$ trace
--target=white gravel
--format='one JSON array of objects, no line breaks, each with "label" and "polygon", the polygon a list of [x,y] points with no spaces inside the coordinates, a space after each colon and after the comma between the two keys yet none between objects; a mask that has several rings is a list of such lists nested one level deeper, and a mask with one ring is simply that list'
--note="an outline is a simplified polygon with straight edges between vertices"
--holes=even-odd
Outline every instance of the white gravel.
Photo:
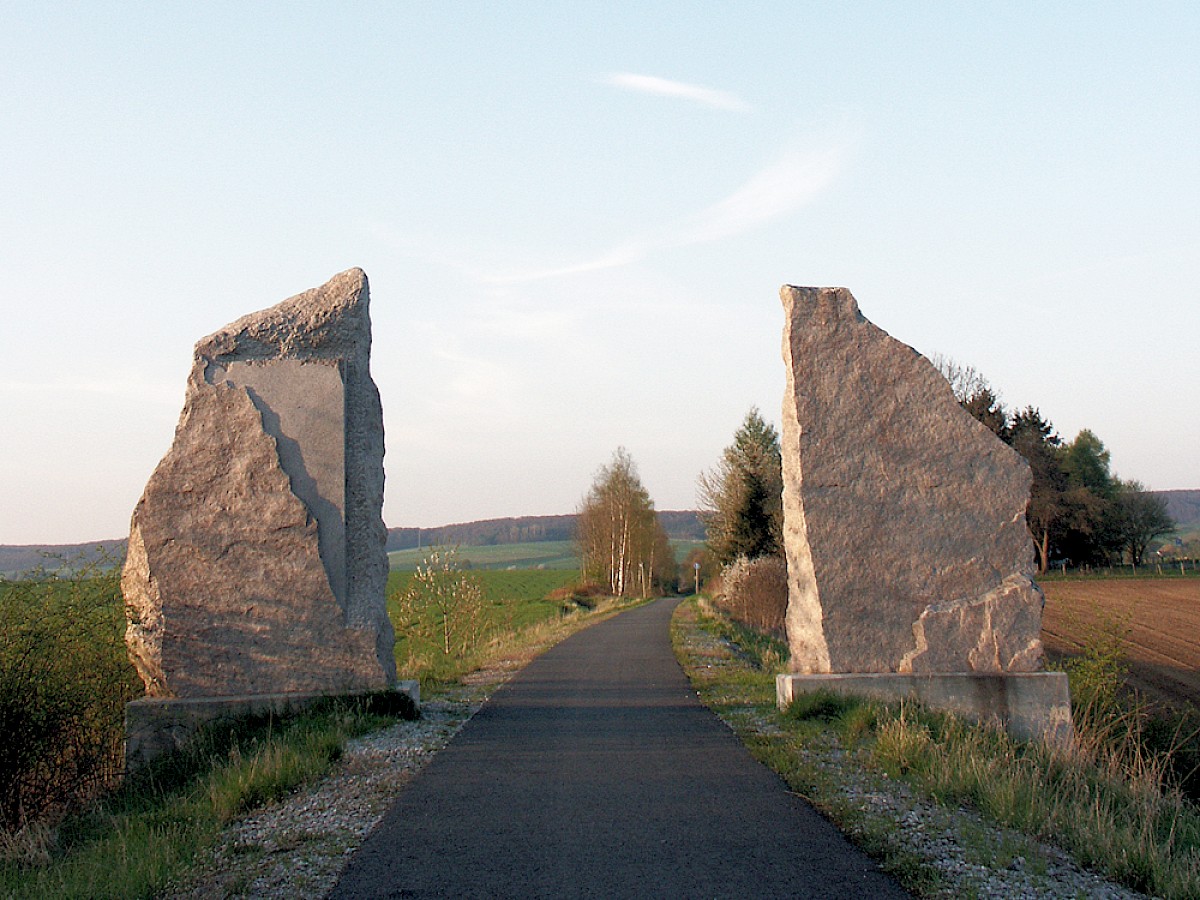
[{"label": "white gravel", "polygon": [[316,898],[329,893],[350,856],[381,818],[399,791],[454,735],[482,703],[483,692],[477,691],[458,700],[442,700],[423,703],[421,720],[401,721],[383,730],[350,741],[335,771],[317,784],[253,812],[231,825],[184,884],[170,886],[161,896],[194,900],[242,897],[267,898]]}]

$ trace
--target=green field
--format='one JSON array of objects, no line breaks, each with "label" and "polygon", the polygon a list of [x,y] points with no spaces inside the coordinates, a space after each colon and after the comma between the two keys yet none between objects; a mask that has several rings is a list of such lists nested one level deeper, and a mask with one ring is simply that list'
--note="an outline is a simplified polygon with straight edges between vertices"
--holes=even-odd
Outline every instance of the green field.
[{"label": "green field", "polygon": [[[579,566],[572,541],[546,541],[530,543],[463,547],[458,547],[457,556],[461,565],[475,569],[535,569],[576,570]],[[395,570],[413,570],[433,548],[424,547],[389,552],[390,569]]]},{"label": "green field", "polygon": [[[699,540],[671,539],[669,543],[674,553],[677,562],[682,562],[690,552],[696,549],[703,550],[706,546],[706,541]],[[685,574],[681,572],[681,577]]]},{"label": "green field", "polygon": [[[459,546],[456,555],[463,566],[478,570],[531,569],[564,570],[578,570],[579,562],[574,543],[570,541],[545,541],[538,542],[482,546]],[[389,552],[390,568],[394,571],[412,571],[432,548],[424,547]],[[677,560],[682,560],[692,549],[705,546],[703,541],[671,539],[670,543]]]},{"label": "green field", "polygon": [[[574,569],[519,569],[515,570],[487,570],[470,572],[481,582],[485,599],[494,604],[518,604],[542,601],[552,590],[578,582],[579,572]],[[389,599],[395,593],[406,589],[413,578],[413,569],[401,570],[394,569],[389,575],[387,591]]]}]

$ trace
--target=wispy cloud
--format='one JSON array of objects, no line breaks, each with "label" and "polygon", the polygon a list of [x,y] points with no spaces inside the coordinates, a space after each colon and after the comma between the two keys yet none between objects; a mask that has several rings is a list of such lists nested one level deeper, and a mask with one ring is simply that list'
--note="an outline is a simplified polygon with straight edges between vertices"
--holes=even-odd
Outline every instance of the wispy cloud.
[{"label": "wispy cloud", "polygon": [[623,72],[609,74],[600,79],[601,83],[626,90],[660,96],[683,99],[713,108],[732,111],[745,112],[751,107],[734,93],[654,76]]},{"label": "wispy cloud", "polygon": [[780,218],[804,206],[835,180],[841,168],[842,152],[837,147],[805,152],[790,152],[751,176],[744,184],[726,197],[712,204],[668,232],[666,242],[673,247],[710,242],[745,232],[774,219]]},{"label": "wispy cloud", "polygon": [[496,273],[483,280],[492,284],[516,284],[616,268],[635,263],[660,250],[713,242],[740,234],[790,214],[808,203],[835,180],[841,170],[844,152],[840,144],[804,151],[792,150],[757,172],[729,195],[662,229],[618,245],[595,257],[572,264]]}]

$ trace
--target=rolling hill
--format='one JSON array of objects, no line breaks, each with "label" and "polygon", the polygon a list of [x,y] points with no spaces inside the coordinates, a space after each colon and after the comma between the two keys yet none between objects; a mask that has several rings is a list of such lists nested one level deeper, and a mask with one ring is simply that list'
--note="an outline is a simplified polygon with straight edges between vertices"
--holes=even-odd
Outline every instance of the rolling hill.
[{"label": "rolling hill", "polygon": [[1178,527],[1200,526],[1200,490],[1171,490],[1151,492],[1165,498],[1167,503],[1167,512],[1175,521]]},{"label": "rolling hill", "polygon": [[[388,529],[386,549],[391,553],[433,546],[485,547],[547,543],[569,543],[574,537],[575,514],[511,517],[445,525],[434,527],[400,527]],[[37,570],[73,569],[124,559],[125,539],[56,545],[0,545],[0,576],[12,576]],[[1168,511],[1180,529],[1200,528],[1200,489],[1151,492],[1166,498]],[[660,511],[658,515],[673,542],[703,541],[706,535],[697,511]],[[556,566],[564,565],[563,557],[571,554],[542,548],[537,551],[520,550],[506,555],[520,557],[520,565],[534,565],[556,558]],[[504,565],[515,564],[510,558]]]},{"label": "rolling hill", "polygon": [[[533,566],[544,564],[551,568],[570,568],[574,553],[568,546],[574,536],[575,514],[494,519],[432,527],[388,528],[386,549],[390,554],[429,546],[498,547],[513,545],[560,544],[559,548],[544,547],[497,553],[495,560],[486,560],[486,554],[479,553],[481,567]],[[13,576],[43,569],[52,571],[75,570],[90,565],[120,562],[124,556],[126,542],[122,539],[59,545],[0,545],[0,576]],[[703,526],[696,511],[663,511],[658,514],[669,537],[676,541],[704,540]]]},{"label": "rolling hill", "polygon": [[[547,542],[569,541],[573,539],[576,515],[572,514],[491,519],[433,527],[413,527],[389,528],[387,546],[388,552],[437,545],[470,547]],[[703,540],[705,535],[703,526],[696,511],[660,511],[658,515],[669,538],[680,540]]]}]

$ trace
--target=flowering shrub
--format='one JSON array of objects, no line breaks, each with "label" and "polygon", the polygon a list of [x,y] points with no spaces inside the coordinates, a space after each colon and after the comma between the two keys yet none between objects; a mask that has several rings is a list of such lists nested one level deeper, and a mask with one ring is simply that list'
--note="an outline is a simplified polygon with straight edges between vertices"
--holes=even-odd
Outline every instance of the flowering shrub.
[{"label": "flowering shrub", "polygon": [[445,655],[464,655],[476,646],[483,635],[485,602],[483,589],[479,579],[461,570],[456,548],[434,548],[417,567],[415,574],[407,589],[400,594],[397,601],[398,611],[402,620],[411,623],[406,633],[411,636],[415,632],[428,642],[437,644]]}]

